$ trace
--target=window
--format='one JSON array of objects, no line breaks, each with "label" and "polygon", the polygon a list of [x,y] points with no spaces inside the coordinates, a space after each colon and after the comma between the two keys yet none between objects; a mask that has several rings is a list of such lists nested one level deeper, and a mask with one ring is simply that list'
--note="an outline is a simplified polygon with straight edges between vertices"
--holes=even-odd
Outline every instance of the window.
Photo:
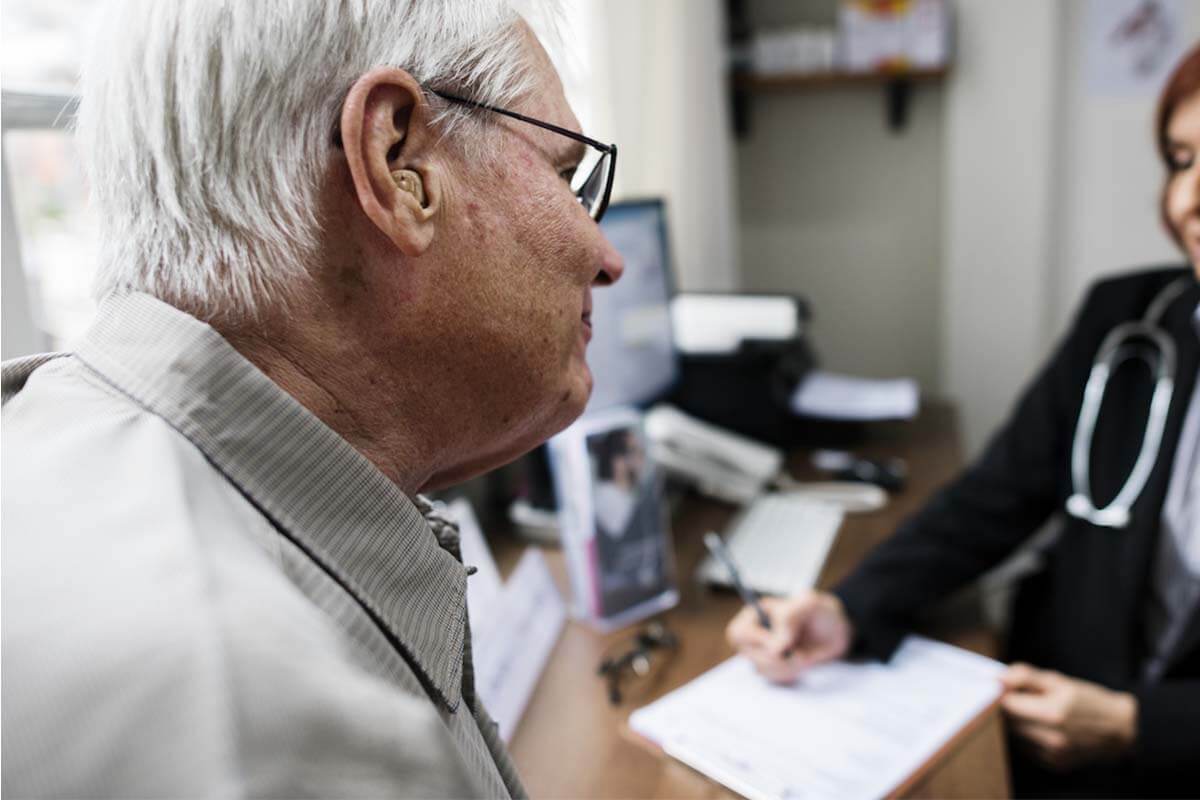
[{"label": "window", "polygon": [[[94,3],[81,0],[5,0],[3,7],[3,104],[2,155],[4,163],[3,215],[5,239],[16,239],[4,246],[3,291],[5,298],[5,338],[20,342],[20,350],[62,348],[86,328],[95,310],[90,294],[97,253],[97,225],[88,203],[88,189],[70,130],[74,107],[73,93],[88,20]],[[33,331],[12,331],[23,320],[30,321]],[[6,340],[4,357],[20,354]],[[25,304],[24,313],[8,313],[18,303]]]}]

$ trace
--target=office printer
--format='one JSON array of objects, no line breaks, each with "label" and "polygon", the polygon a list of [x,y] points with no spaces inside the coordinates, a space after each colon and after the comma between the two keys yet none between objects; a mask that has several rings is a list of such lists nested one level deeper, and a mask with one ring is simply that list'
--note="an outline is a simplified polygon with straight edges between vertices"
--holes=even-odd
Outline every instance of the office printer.
[{"label": "office printer", "polygon": [[792,410],[790,400],[801,380],[817,363],[806,334],[811,311],[802,297],[780,294],[680,293],[671,300],[671,325],[681,372],[669,402],[687,413],[714,424],[772,444],[787,446],[829,439],[828,425],[814,431],[814,423],[796,416]]}]

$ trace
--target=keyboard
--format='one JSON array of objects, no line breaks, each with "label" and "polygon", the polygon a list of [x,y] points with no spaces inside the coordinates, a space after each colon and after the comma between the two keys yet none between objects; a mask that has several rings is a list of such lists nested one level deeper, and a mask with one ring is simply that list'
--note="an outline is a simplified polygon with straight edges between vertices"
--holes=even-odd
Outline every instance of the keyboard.
[{"label": "keyboard", "polygon": [[[725,542],[745,584],[761,594],[788,595],[814,586],[845,514],[836,506],[788,493],[759,495],[733,521],[725,538]],[[697,574],[703,582],[728,586],[732,585],[727,570],[710,555],[702,563]]]}]

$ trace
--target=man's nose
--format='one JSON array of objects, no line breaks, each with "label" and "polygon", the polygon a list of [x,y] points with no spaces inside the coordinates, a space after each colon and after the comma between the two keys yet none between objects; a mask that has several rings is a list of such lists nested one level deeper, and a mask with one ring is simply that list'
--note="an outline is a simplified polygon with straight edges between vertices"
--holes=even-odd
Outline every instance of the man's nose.
[{"label": "man's nose", "polygon": [[603,244],[599,257],[599,269],[593,279],[593,285],[602,286],[611,285],[621,278],[625,268],[623,257],[611,244],[606,238],[602,237]]}]

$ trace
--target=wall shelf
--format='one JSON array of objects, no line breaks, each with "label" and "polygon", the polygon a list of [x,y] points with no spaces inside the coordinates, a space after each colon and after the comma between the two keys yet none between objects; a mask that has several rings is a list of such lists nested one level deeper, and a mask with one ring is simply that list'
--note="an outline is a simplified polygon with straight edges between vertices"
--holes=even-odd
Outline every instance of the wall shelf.
[{"label": "wall shelf", "polygon": [[734,75],[734,88],[751,91],[802,89],[847,86],[880,86],[899,81],[922,82],[935,82],[943,80],[949,73],[948,68],[871,73],[851,73],[834,71],[817,73],[779,74],[759,75],[747,73]]},{"label": "wall shelf", "polygon": [[949,68],[870,73],[829,72],[761,75],[736,71],[731,78],[734,93],[735,127],[740,135],[748,131],[747,107],[750,95],[757,93],[849,87],[884,87],[885,93],[887,124],[894,133],[902,130],[906,123],[912,88],[915,83],[939,83],[949,75]]}]

